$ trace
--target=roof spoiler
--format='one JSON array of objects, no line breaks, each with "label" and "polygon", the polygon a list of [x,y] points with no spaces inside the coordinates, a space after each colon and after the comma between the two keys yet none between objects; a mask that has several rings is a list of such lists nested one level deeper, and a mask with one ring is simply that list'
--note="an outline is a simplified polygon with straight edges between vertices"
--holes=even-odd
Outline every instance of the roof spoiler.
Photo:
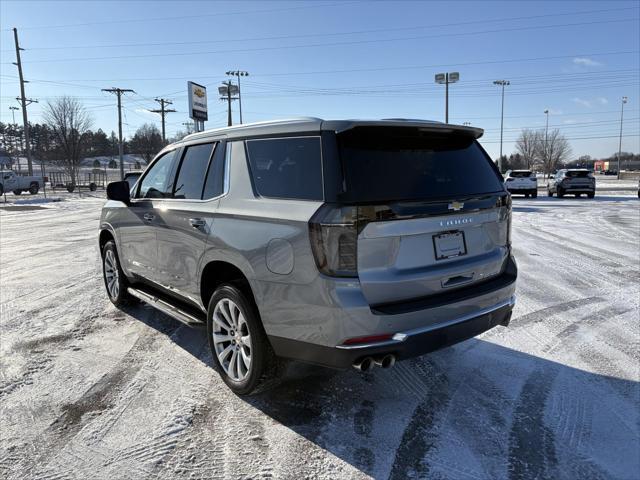
[{"label": "roof spoiler", "polygon": [[334,130],[337,134],[359,127],[413,127],[425,131],[430,131],[444,133],[462,132],[478,139],[484,134],[484,130],[480,128],[453,124],[447,124],[435,121],[411,119],[385,119],[376,121],[360,121],[356,120],[334,121],[327,121],[323,122],[322,129]]}]

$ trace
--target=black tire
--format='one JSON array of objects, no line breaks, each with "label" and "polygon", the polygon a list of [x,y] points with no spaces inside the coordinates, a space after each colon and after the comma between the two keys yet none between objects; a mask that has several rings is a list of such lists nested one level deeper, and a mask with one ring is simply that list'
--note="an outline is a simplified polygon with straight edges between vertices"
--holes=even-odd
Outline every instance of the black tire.
[{"label": "black tire", "polygon": [[537,198],[537,191],[533,191],[531,194],[532,198]]},{"label": "black tire", "polygon": [[75,185],[71,184],[67,184],[66,187],[67,191],[70,193],[72,193],[75,189]]},{"label": "black tire", "polygon": [[93,192],[97,190],[97,186],[95,182],[94,184],[93,182],[89,184],[89,189],[92,193]]},{"label": "black tire", "polygon": [[562,190],[559,186],[557,189],[557,194],[558,198],[562,198],[564,197],[564,193],[563,188]]},{"label": "black tire", "polygon": [[[588,193],[587,196],[588,198],[593,199],[595,196],[595,192],[591,192],[593,193]],[[640,193],[639,196],[640,198]]]},{"label": "black tire", "polygon": [[529,198],[530,194],[529,193],[525,193],[524,196],[525,198]]},{"label": "black tire", "polygon": [[[133,303],[134,299],[127,291],[129,283],[120,265],[120,262],[114,241],[110,240],[103,246],[102,255],[103,278],[108,297],[113,304],[118,307],[122,307]],[[115,280],[117,287],[117,294],[113,295],[113,289],[110,290],[109,283],[107,277],[107,266],[108,258],[112,258],[115,259],[115,266],[117,273]]]},{"label": "black tire", "polygon": [[[0,184],[0,196],[4,195],[4,188],[2,184]],[[640,196],[640,190],[639,192],[639,198]]]},{"label": "black tire", "polygon": [[39,185],[35,182],[30,185],[29,192],[32,195],[36,195],[39,191]]},{"label": "black tire", "polygon": [[[223,284],[215,290],[209,301],[207,319],[207,333],[214,366],[224,382],[236,395],[251,395],[259,393],[276,385],[279,381],[283,365],[283,361],[276,357],[266,335],[258,314],[257,307],[245,295],[242,291],[232,284]],[[213,335],[215,331],[221,332],[226,335],[232,335],[228,329],[223,329],[213,320],[214,312],[218,303],[224,300],[229,300],[237,306],[244,318],[250,339],[250,365],[243,379],[237,380],[231,378],[224,368],[216,351]],[[233,360],[233,349],[239,351],[247,346],[233,345],[230,340],[228,347],[231,347],[230,353]],[[222,358],[224,362],[229,358],[229,354]],[[233,332],[241,336],[243,333]],[[227,345],[222,344],[225,350]]]},{"label": "black tire", "polygon": [[581,194],[580,193],[576,193],[575,196],[575,198],[580,198],[581,196]]},{"label": "black tire", "polygon": [[13,191],[14,195],[21,195],[22,191],[23,190],[15,190]]}]

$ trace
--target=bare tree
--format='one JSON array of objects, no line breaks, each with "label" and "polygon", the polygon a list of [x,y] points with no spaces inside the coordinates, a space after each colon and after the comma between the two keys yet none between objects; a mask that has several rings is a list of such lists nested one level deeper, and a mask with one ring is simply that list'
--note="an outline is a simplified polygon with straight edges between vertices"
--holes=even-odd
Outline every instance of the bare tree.
[{"label": "bare tree", "polygon": [[135,134],[129,142],[129,148],[132,153],[141,154],[147,164],[151,161],[156,154],[163,148],[164,144],[160,132],[156,126],[151,124],[145,124],[138,128]]},{"label": "bare tree", "polygon": [[547,135],[542,134],[541,139],[538,143],[538,147],[536,156],[541,160],[543,172],[547,175],[557,170],[558,166],[566,162],[571,154],[571,148],[567,139],[562,135],[558,129],[554,129]]},{"label": "bare tree", "polygon": [[92,119],[84,107],[76,98],[64,96],[52,102],[48,102],[43,117],[53,133],[61,155],[53,161],[61,164],[71,179],[72,185],[77,183],[79,168],[87,133],[92,125]]},{"label": "bare tree", "polygon": [[536,154],[540,151],[540,142],[544,140],[541,137],[541,132],[528,129],[524,129],[520,135],[516,142],[516,149],[522,156],[527,168],[531,169],[537,162]]}]

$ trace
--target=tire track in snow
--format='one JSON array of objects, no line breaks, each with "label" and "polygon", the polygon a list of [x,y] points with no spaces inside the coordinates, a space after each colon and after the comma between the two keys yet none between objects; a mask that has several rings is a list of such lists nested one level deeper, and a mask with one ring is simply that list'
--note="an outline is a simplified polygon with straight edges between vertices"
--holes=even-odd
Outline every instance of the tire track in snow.
[{"label": "tire track in snow", "polygon": [[[29,447],[34,449],[33,454],[22,457],[17,469],[22,475],[35,473],[45,468],[48,464],[86,424],[106,410],[113,408],[117,403],[118,395],[135,376],[143,366],[146,355],[154,349],[157,342],[164,336],[163,332],[144,330],[131,348],[114,367],[95,383],[77,400],[62,406],[62,413],[39,438],[37,444]],[[180,326],[170,325],[169,330],[176,329]]]},{"label": "tire track in snow", "polygon": [[593,296],[569,301],[543,308],[526,314],[512,319],[509,327],[521,328],[529,326],[536,323],[543,322],[551,316],[556,315],[591,304],[603,302],[607,300],[598,296]]},{"label": "tire track in snow", "polygon": [[545,408],[553,383],[559,372],[558,367],[553,366],[543,369],[538,367],[530,374],[523,386],[515,408],[513,422],[509,436],[508,473],[510,480],[522,480],[554,478],[557,461],[555,446],[555,435],[545,424],[544,420]]},{"label": "tire track in snow", "polygon": [[426,457],[436,445],[438,434],[436,427],[436,420],[449,402],[449,382],[446,374],[437,367],[430,359],[422,361],[424,376],[430,387],[424,398],[415,409],[409,422],[404,431],[400,444],[396,450],[394,461],[389,474],[389,480],[403,480],[407,478],[428,478],[430,466],[426,461]]}]

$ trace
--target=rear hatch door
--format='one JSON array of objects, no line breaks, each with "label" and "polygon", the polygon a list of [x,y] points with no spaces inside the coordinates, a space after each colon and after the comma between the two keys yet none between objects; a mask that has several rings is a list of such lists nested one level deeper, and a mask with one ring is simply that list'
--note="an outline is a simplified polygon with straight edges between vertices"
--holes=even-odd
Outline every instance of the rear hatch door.
[{"label": "rear hatch door", "polygon": [[588,188],[595,184],[595,179],[591,176],[589,171],[584,171],[580,170],[578,171],[568,171],[565,173],[565,177],[563,181],[563,186],[566,188]]},{"label": "rear hatch door", "polygon": [[346,190],[345,199],[358,202],[357,268],[362,290],[370,305],[379,305],[421,298],[471,286],[499,274],[502,270],[508,251],[508,234],[510,215],[510,199],[503,186],[501,177],[473,136],[466,132],[445,132],[423,131],[418,128],[360,127],[341,133],[338,138]]}]

